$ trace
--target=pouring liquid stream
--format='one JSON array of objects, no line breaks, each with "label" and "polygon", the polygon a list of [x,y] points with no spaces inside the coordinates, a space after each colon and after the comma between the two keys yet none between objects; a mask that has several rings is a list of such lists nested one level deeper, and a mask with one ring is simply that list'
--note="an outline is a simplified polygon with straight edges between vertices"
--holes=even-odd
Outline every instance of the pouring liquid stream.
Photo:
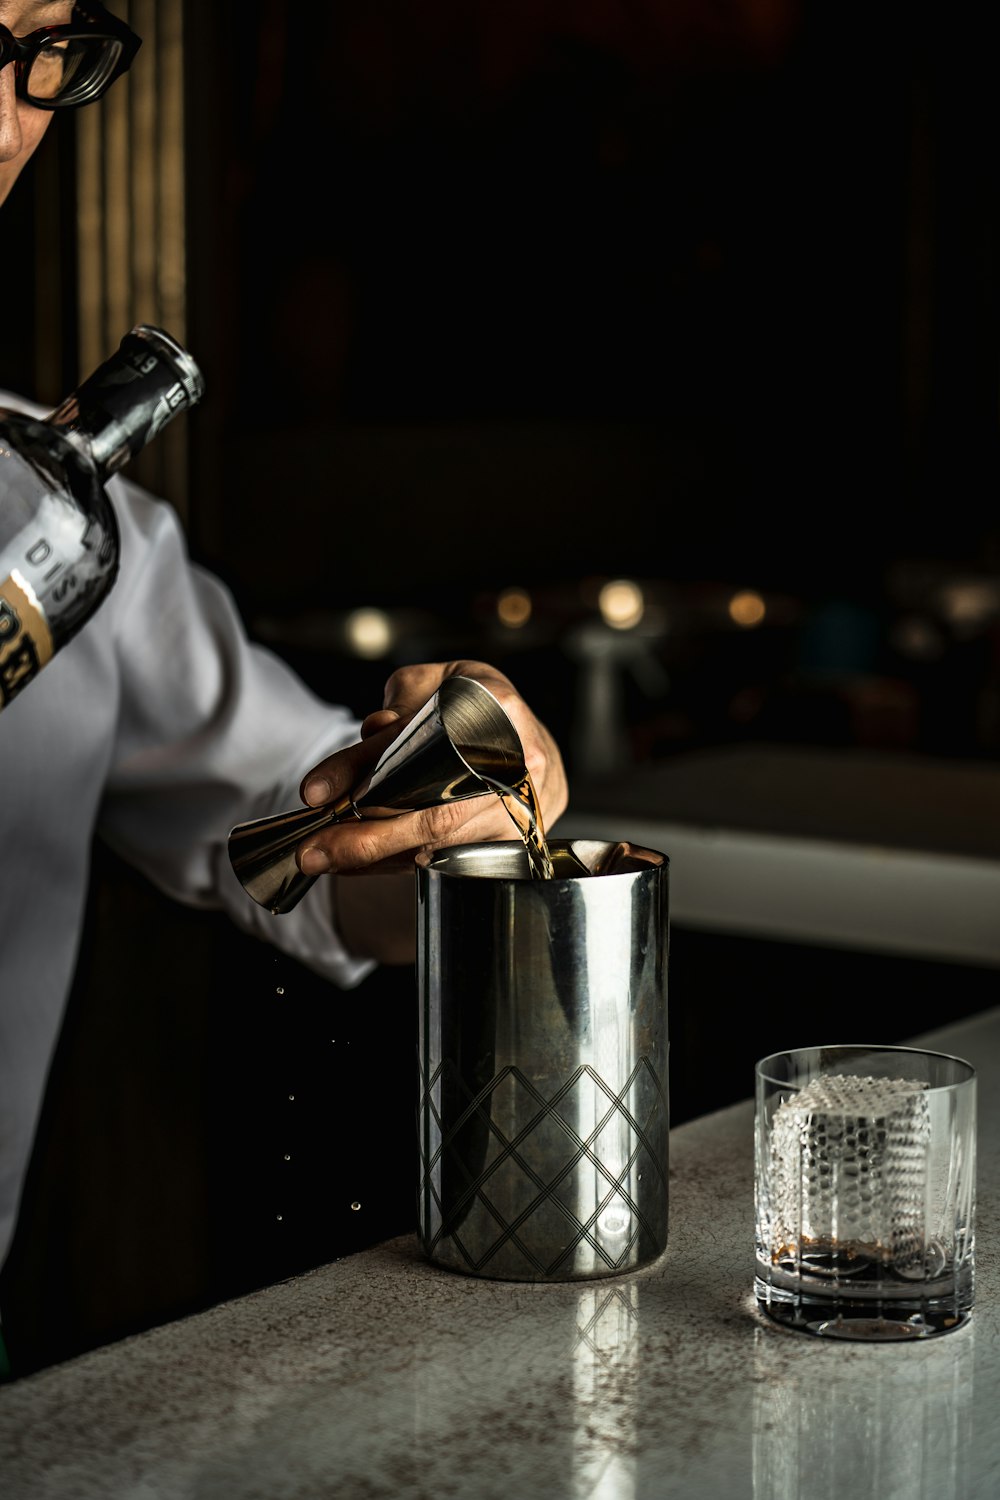
[{"label": "pouring liquid stream", "polygon": [[530,775],[527,771],[522,781],[510,786],[480,772],[483,780],[495,791],[517,830],[526,850],[531,879],[553,879],[556,873],[552,856],[549,849],[539,808],[537,795]]}]

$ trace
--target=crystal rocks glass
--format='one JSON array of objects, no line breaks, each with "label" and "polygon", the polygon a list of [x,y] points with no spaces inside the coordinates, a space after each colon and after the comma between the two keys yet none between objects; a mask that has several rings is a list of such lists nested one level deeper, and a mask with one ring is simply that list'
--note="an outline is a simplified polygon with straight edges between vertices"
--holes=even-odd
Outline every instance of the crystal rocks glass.
[{"label": "crystal rocks glass", "polygon": [[908,1047],[840,1045],[796,1049],[766,1057],[756,1064],[755,1121],[756,1295],[759,1309],[781,1324],[819,1336],[870,1341],[926,1338],[961,1327],[971,1317],[974,1283],[976,1144],[976,1074],[971,1065],[956,1057]]}]

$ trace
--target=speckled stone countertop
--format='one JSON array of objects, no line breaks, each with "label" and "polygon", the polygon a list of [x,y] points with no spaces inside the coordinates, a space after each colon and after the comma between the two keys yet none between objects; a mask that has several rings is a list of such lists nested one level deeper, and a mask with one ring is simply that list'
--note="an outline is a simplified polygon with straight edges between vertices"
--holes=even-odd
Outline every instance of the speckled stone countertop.
[{"label": "speckled stone countertop", "polygon": [[356,1500],[461,1497],[465,1500],[688,1500],[996,1500],[1000,1485],[1000,1009],[919,1040],[972,1061],[980,1072],[977,1297],[969,1327],[923,1343],[881,1345],[828,1343],[777,1328],[758,1314],[753,1303],[752,1105],[749,1101],[682,1126],[672,1133],[670,1243],[658,1262],[627,1277],[558,1285],[493,1282],[441,1270],[423,1261],[414,1240],[405,1237],[230,1303],[108,1346],[0,1389],[0,1497],[11,1500]]}]

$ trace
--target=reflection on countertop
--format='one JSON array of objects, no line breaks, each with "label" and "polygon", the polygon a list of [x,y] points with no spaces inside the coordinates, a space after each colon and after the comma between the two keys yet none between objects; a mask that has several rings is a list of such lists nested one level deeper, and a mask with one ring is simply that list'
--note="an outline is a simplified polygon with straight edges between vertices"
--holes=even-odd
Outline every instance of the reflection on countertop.
[{"label": "reflection on countertop", "polygon": [[971,1327],[914,1346],[826,1345],[765,1323],[752,1302],[752,1108],[748,1100],[680,1127],[671,1136],[671,1234],[667,1252],[653,1265],[630,1275],[577,1283],[511,1284],[442,1271],[422,1259],[414,1241],[406,1237],[13,1383],[0,1392],[0,1455],[5,1500],[65,1500],[148,1495],[164,1500],[343,1496],[403,1500],[431,1495],[533,1500],[690,1500],[819,1500],[848,1493],[852,1500],[992,1500],[1000,1473],[1000,1277],[995,1230],[1000,1203],[1000,1009],[919,1039],[972,1060],[981,1078],[978,1289]]}]

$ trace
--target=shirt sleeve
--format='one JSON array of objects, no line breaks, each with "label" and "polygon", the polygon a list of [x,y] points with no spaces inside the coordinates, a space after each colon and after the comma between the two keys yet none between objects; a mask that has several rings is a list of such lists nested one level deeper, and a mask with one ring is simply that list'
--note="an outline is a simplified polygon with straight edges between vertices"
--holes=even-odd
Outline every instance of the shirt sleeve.
[{"label": "shirt sleeve", "polygon": [[121,479],[111,484],[121,531],[121,571],[109,600],[120,695],[113,756],[99,818],[99,831],[111,846],[166,893],[186,904],[224,910],[241,929],[278,947],[343,988],[355,986],[375,965],[349,956],[334,926],[329,883],[320,878],[292,912],[275,917],[247,896],[231,868],[227,850],[228,833],[235,824],[298,806],[301,777],[324,756],[358,739],[360,720],[346,707],[321,701],[276,654],[249,640],[231,594],[219,578],[190,561],[178,519],[171,508]]}]

